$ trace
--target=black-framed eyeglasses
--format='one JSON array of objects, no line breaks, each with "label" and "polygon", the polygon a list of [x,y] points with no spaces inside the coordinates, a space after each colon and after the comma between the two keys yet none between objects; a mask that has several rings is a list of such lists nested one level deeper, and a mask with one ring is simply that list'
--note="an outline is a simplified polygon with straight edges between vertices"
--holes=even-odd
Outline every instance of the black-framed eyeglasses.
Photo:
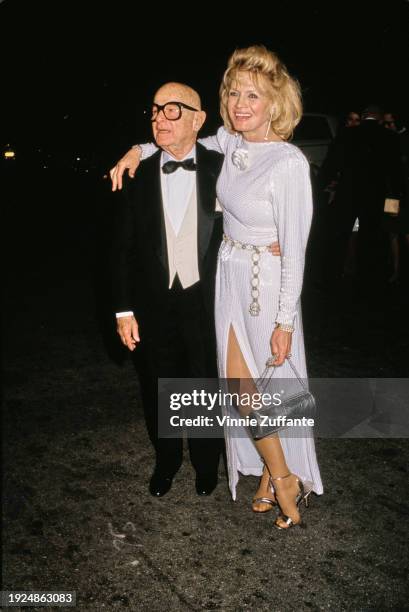
[{"label": "black-framed eyeglasses", "polygon": [[158,114],[162,111],[166,119],[173,121],[180,119],[182,112],[182,108],[193,111],[197,112],[199,110],[184,103],[175,101],[170,101],[163,105],[153,104],[151,112],[151,120],[152,122],[156,121]]}]

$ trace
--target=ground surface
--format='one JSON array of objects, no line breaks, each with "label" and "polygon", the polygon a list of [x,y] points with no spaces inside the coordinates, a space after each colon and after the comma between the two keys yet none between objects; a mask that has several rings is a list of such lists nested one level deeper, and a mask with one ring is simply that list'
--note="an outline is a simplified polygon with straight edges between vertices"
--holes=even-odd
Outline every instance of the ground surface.
[{"label": "ground surface", "polygon": [[[4,318],[5,348],[5,383],[3,497],[3,589],[77,590],[78,610],[251,610],[408,610],[407,571],[408,472],[409,442],[404,439],[317,439],[317,449],[326,494],[314,498],[304,517],[308,528],[281,532],[273,529],[273,514],[255,516],[248,505],[257,483],[254,477],[241,478],[236,503],[230,500],[224,467],[220,465],[220,482],[213,496],[201,499],[195,494],[192,468],[186,460],[168,496],[158,500],[148,496],[147,487],[154,457],[146,436],[141,409],[137,401],[138,385],[132,364],[117,344],[104,295],[103,256],[111,213],[107,190],[90,182],[48,183],[28,177],[20,180],[8,200],[6,248],[12,260],[6,275],[7,293]],[[310,375],[326,377],[407,376],[408,352],[407,314],[408,296],[406,289],[380,287],[370,295],[360,291],[360,286],[346,285],[332,298],[307,285],[304,300],[307,351]]]}]

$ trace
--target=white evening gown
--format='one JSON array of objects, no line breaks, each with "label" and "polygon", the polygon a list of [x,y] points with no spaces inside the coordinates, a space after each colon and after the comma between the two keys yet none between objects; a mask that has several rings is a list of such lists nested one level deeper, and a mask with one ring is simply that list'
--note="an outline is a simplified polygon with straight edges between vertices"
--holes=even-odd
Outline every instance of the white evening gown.
[{"label": "white evening gown", "polygon": [[[224,242],[220,246],[217,269],[215,307],[219,376],[225,379],[229,327],[233,326],[242,353],[253,378],[260,378],[267,358],[271,354],[270,341],[275,322],[295,324],[291,351],[292,361],[302,378],[307,378],[300,301],[303,278],[305,251],[312,218],[312,201],[308,162],[298,148],[286,142],[272,142],[250,143],[220,127],[216,136],[198,140],[206,148],[217,150],[226,156],[217,184],[217,196],[223,210],[224,232],[231,239],[258,246],[268,245],[279,239],[281,258],[264,251],[260,255],[260,288],[259,302],[261,309],[258,316],[250,316],[249,309],[251,301],[251,251],[241,249]],[[249,432],[245,427],[237,436],[237,429],[226,428],[226,445],[229,475],[229,485],[233,499],[236,499],[236,488],[239,478],[239,472],[245,475],[262,475],[262,462]],[[314,441],[310,428],[306,428],[306,437],[279,436],[289,469],[303,480],[312,482],[314,493],[322,494],[323,489],[316,457]],[[274,375],[281,378],[293,378],[294,374],[286,361]]]}]

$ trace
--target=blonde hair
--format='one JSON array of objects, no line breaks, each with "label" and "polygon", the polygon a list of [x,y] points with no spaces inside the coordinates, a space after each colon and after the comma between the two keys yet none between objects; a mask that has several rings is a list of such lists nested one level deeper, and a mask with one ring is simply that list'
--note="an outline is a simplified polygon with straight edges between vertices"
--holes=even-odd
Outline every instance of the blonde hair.
[{"label": "blonde hair", "polygon": [[227,130],[234,131],[228,115],[227,105],[230,90],[234,82],[238,77],[238,72],[249,72],[255,84],[270,98],[272,103],[271,128],[277,135],[286,140],[291,137],[294,129],[301,119],[302,111],[301,93],[299,83],[290,76],[286,68],[277,55],[260,44],[243,49],[236,49],[229,59],[227,68],[224,74],[220,88],[220,112]]}]

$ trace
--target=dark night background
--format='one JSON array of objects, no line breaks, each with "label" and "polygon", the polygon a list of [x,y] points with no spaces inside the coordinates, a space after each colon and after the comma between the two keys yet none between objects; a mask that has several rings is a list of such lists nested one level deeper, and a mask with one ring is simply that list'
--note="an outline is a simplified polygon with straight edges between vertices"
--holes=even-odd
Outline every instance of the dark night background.
[{"label": "dark night background", "polygon": [[2,75],[4,104],[2,139],[22,148],[43,146],[50,150],[93,152],[108,166],[138,136],[147,134],[143,112],[156,88],[166,80],[186,81],[199,90],[209,114],[208,130],[219,124],[218,105],[218,87],[228,57],[236,47],[260,43],[278,52],[290,70],[301,82],[306,110],[340,114],[353,108],[361,109],[370,102],[378,102],[408,120],[409,104],[406,82],[409,69],[408,27],[409,21],[409,3],[404,1],[378,2],[357,2],[261,3],[244,8],[225,6],[227,16],[221,17],[213,5],[181,3],[161,7],[130,2],[95,3],[75,2],[22,2],[18,0],[5,0],[0,6],[2,53]]},{"label": "dark night background", "polygon": [[[351,439],[317,439],[317,451],[325,488],[323,497],[314,497],[306,518],[308,529],[273,533],[271,516],[253,517],[249,502],[257,484],[255,478],[241,478],[236,504],[230,500],[223,465],[215,494],[203,500],[194,493],[192,466],[186,460],[168,496],[157,501],[146,493],[154,457],[146,436],[135,373],[130,359],[117,340],[109,296],[108,257],[112,217],[116,203],[104,174],[132,143],[149,137],[150,127],[143,113],[157,87],[167,80],[186,81],[200,91],[208,114],[207,133],[219,125],[218,87],[228,57],[235,48],[261,42],[277,52],[301,83],[306,110],[337,115],[377,102],[409,124],[409,1],[370,2],[224,3],[225,18],[220,16],[217,3],[47,2],[4,0],[0,2],[2,109],[0,123],[2,212],[4,377],[6,389],[3,416],[3,589],[77,590],[78,610],[223,610],[407,610],[407,537],[402,529],[408,518],[408,439],[386,436]],[[319,260],[316,250],[308,263],[303,299],[304,323],[309,372],[312,377],[408,377],[409,356],[407,256],[402,263],[406,276],[393,288],[382,281],[370,288],[346,281],[332,297],[313,284]],[[2,159],[7,147],[17,152],[15,161]]]}]

